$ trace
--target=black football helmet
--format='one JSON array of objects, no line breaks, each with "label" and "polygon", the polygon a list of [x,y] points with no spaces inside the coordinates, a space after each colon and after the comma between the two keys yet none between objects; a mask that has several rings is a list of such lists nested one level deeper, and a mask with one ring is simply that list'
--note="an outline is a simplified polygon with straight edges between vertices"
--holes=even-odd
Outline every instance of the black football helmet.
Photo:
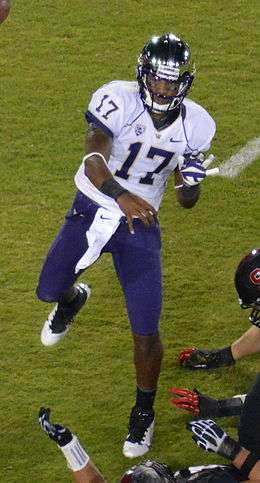
[{"label": "black football helmet", "polygon": [[125,473],[121,479],[119,483],[176,483],[173,472],[171,470],[168,466],[154,461],[148,460],[135,466],[134,466]]},{"label": "black football helmet", "polygon": [[242,259],[237,268],[235,274],[235,286],[239,296],[239,302],[242,309],[252,308],[252,311],[250,315],[249,320],[255,325],[260,328],[260,248],[254,249]]},{"label": "black football helmet", "polygon": [[[195,69],[191,73],[188,69],[190,60],[190,49],[187,43],[177,37],[171,32],[161,36],[154,36],[144,47],[138,58],[137,73],[137,78],[139,85],[141,98],[145,106],[150,112],[157,113],[167,113],[179,107],[192,84],[195,73]],[[167,81],[172,90],[172,95],[164,96],[160,95],[153,87],[153,82],[160,80]]]}]

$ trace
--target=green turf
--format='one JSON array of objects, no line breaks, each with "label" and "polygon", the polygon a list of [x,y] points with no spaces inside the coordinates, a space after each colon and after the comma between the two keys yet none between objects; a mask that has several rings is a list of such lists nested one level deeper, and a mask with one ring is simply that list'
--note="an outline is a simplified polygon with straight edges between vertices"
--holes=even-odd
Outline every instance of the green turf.
[{"label": "green turf", "polygon": [[[0,28],[1,106],[0,140],[1,144],[1,266],[1,347],[0,483],[54,483],[71,481],[60,451],[40,431],[37,425],[37,410],[42,403],[53,408],[53,418],[70,426],[79,436],[82,442],[111,483],[115,483],[121,474],[131,463],[120,454],[135,389],[131,339],[122,296],[109,256],[105,256],[89,272],[86,278],[93,288],[93,295],[88,306],[80,315],[68,338],[54,349],[45,349],[40,345],[39,334],[49,307],[37,301],[34,292],[43,259],[74,194],[73,176],[84,152],[84,110],[93,90],[111,79],[134,79],[137,52],[152,34],[174,31],[190,43],[198,74],[190,96],[203,104],[217,121],[217,133],[212,149],[219,162],[259,134],[259,32],[260,4],[258,0],[183,0],[171,1],[37,0],[16,0],[9,18]],[[247,389],[259,367],[257,356],[240,362],[236,367],[207,374],[183,372],[175,362],[180,349],[191,344],[207,347],[222,346],[231,342],[249,327],[246,314],[239,310],[233,285],[234,270],[242,254],[259,243],[259,185],[260,169],[259,160],[233,181],[217,178],[205,180],[201,201],[192,211],[185,211],[177,205],[170,181],[160,213],[163,241],[164,283],[164,305],[161,323],[165,354],[156,406],[157,422],[153,448],[149,456],[171,464],[175,469],[186,465],[220,461],[215,457],[204,454],[198,450],[185,430],[186,416],[170,408],[167,390],[170,385],[197,387],[215,396],[228,396]],[[227,419],[222,423],[232,434],[236,433],[236,419]]]}]

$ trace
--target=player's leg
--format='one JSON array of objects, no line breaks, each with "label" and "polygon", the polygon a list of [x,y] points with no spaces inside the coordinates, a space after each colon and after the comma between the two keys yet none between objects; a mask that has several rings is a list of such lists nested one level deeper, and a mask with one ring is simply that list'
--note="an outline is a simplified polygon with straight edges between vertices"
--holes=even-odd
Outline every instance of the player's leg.
[{"label": "player's leg", "polygon": [[134,345],[134,359],[136,371],[137,390],[136,397],[136,403],[130,414],[129,433],[123,449],[124,455],[130,457],[141,456],[147,452],[151,443],[154,424],[154,414],[153,407],[163,354],[163,349],[160,339],[158,328],[161,310],[162,294],[162,288],[160,254],[160,237],[158,225],[148,228],[144,227],[141,223],[136,222],[136,235],[126,235],[126,241],[113,256],[115,265],[125,296],[128,313],[132,329]]},{"label": "player's leg", "polygon": [[243,407],[241,416],[240,421],[238,435],[239,433],[239,443],[247,449],[256,452],[258,455],[260,452],[260,434],[259,430],[260,424],[260,375],[258,375],[256,380],[254,384],[247,394]]},{"label": "player's leg", "polygon": [[63,338],[69,329],[69,325],[75,316],[86,302],[90,294],[90,288],[85,284],[81,284],[73,285],[80,274],[75,274],[75,267],[78,261],[87,249],[87,245],[86,232],[94,218],[97,207],[90,203],[86,197],[79,192],[73,204],[66,217],[65,222],[50,249],[43,266],[36,293],[39,299],[46,302],[58,302],[50,314],[43,327],[41,335],[41,340],[44,345],[53,345]]}]

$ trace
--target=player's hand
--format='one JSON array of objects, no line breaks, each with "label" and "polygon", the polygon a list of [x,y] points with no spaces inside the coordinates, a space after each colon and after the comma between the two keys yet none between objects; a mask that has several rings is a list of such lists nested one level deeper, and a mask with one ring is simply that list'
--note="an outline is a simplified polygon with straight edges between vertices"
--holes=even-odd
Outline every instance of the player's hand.
[{"label": "player's hand", "polygon": [[189,187],[197,185],[205,179],[206,175],[206,171],[209,165],[214,161],[215,157],[211,153],[205,160],[205,158],[202,152],[197,155],[192,155],[185,159],[182,155],[178,157],[178,163],[181,175],[182,175],[184,185]]},{"label": "player's hand", "polygon": [[196,416],[203,418],[212,417],[220,417],[220,412],[219,401],[206,395],[201,393],[196,389],[192,391],[187,389],[182,388],[178,388],[172,387],[170,389],[170,393],[177,397],[170,400],[172,404],[179,409],[183,409],[191,413]]},{"label": "player's hand", "polygon": [[39,423],[42,430],[46,432],[50,438],[56,442],[60,446],[64,446],[72,441],[73,435],[69,429],[59,424],[55,424],[51,423],[50,418],[50,414],[51,410],[48,408],[41,407],[39,411],[38,418]]},{"label": "player's hand", "polygon": [[240,452],[241,448],[239,444],[234,440],[227,435],[222,428],[217,425],[213,420],[210,419],[206,420],[202,420],[192,421],[187,424],[187,429],[193,433],[193,438],[199,447],[208,452],[213,452],[218,454],[232,461],[235,459],[236,455]]},{"label": "player's hand", "polygon": [[149,226],[157,221],[157,213],[154,207],[144,200],[138,196],[128,192],[125,192],[117,198],[117,202],[120,208],[126,216],[129,229],[130,233],[134,235],[133,220],[135,218],[139,218],[145,225]]},{"label": "player's hand", "polygon": [[179,364],[186,368],[193,370],[203,370],[212,369],[220,367],[218,359],[216,355],[217,351],[211,351],[207,350],[199,349],[193,347],[191,348],[187,348],[182,351],[181,352],[178,357]]},{"label": "player's hand", "polygon": [[222,367],[230,366],[236,363],[232,356],[230,351],[226,349],[206,350],[193,347],[191,348],[187,348],[182,351],[181,352],[178,357],[178,361],[180,365],[191,370],[203,370],[214,369]]},{"label": "player's hand", "polygon": [[180,365],[186,368],[191,369],[209,369],[209,361],[210,351],[197,349],[196,347],[190,347],[192,348],[187,348],[181,351],[178,357],[178,361]]}]

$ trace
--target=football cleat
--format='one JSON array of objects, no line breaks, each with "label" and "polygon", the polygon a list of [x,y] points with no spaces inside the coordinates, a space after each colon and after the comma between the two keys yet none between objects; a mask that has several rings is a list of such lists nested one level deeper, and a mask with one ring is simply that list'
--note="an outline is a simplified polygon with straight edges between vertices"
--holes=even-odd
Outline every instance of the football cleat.
[{"label": "football cleat", "polygon": [[129,423],[129,433],[123,446],[123,453],[125,457],[132,458],[139,457],[143,455],[149,451],[151,444],[153,435],[154,427],[154,410],[146,410],[136,406],[134,406],[131,411]]},{"label": "football cleat", "polygon": [[91,292],[90,288],[87,284],[79,283],[76,287],[78,291],[77,295],[75,297],[66,307],[62,306],[58,303],[51,312],[45,322],[41,332],[41,340],[42,344],[46,346],[50,346],[54,345],[64,338],[69,330],[71,322],[72,323],[75,316],[86,302],[90,296]]}]

